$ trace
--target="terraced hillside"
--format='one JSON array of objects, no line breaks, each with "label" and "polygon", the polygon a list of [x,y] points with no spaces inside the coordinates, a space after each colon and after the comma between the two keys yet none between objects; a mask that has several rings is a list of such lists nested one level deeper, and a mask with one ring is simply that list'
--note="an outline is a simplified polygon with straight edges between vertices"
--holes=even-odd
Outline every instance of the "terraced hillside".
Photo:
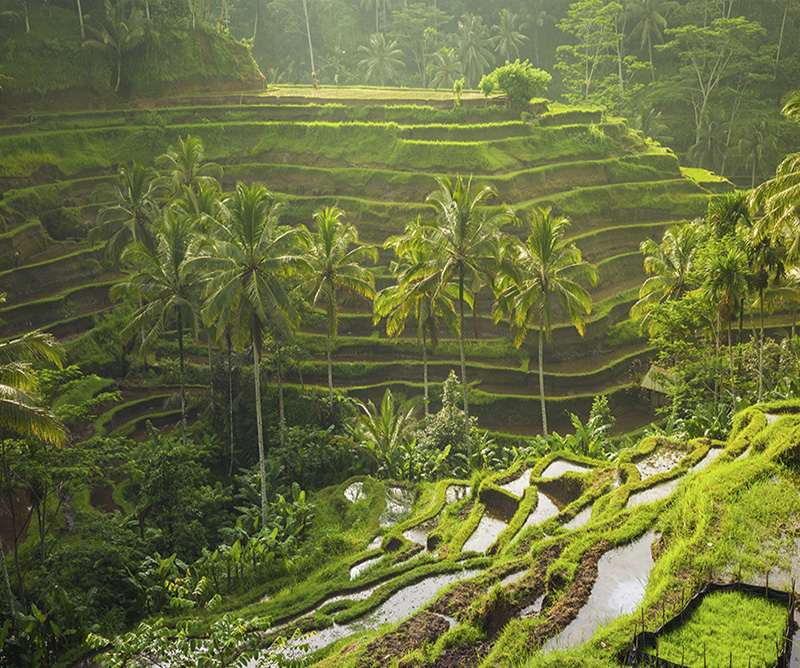
[{"label": "terraced hillside", "polygon": [[[33,328],[44,328],[79,348],[110,304],[107,291],[116,278],[98,249],[84,241],[101,204],[90,197],[99,183],[112,178],[119,163],[148,162],[188,133],[203,139],[207,158],[223,165],[226,188],[239,180],[260,182],[283,196],[285,222],[310,225],[314,209],[336,203],[357,226],[363,241],[379,245],[417,215],[432,216],[424,201],[439,174],[471,176],[477,183],[494,185],[501,199],[525,218],[534,207],[549,206],[572,219],[570,231],[587,259],[597,265],[601,280],[593,291],[594,309],[584,338],[563,320],[546,352],[545,384],[552,401],[549,411],[556,430],[567,426],[566,409],[585,416],[595,394],[608,393],[621,432],[642,425],[652,418],[629,391],[631,363],[648,357],[647,347],[626,320],[643,275],[639,244],[645,237],[658,237],[667,225],[704,214],[711,193],[727,188],[725,182],[685,177],[671,151],[649,144],[620,119],[606,119],[599,113],[540,103],[534,120],[519,120],[519,114],[473,100],[454,112],[450,100],[339,97],[334,101],[260,94],[162,100],[140,108],[42,114],[13,118],[0,125],[0,223],[0,289],[9,295],[0,313],[5,337]],[[509,343],[506,326],[491,323],[489,296],[485,296],[474,319],[476,336],[468,345],[468,377],[472,385],[472,405],[482,427],[504,432],[531,433],[538,430],[535,331],[518,351]],[[388,385],[409,394],[421,393],[420,348],[409,333],[395,343],[374,326],[366,305],[346,302],[335,347],[335,384],[358,397],[379,398]],[[323,331],[307,328],[301,339],[312,355],[299,366],[303,382],[325,384]],[[457,364],[456,339],[445,339],[432,359],[431,379],[440,384]],[[383,251],[375,271],[378,287],[389,285],[388,255]],[[121,373],[111,362],[106,374]],[[17,251],[21,266],[12,266]]]},{"label": "terraced hillside", "polygon": [[[644,629],[652,634],[674,616],[679,625],[696,621],[688,601],[709,582],[747,583],[750,603],[765,595],[777,606],[771,621],[739,615],[724,607],[692,629],[695,635],[675,651],[702,657],[684,665],[775,665],[776,651],[785,652],[786,665],[796,666],[800,656],[796,595],[787,595],[800,573],[799,503],[797,481],[799,404],[781,402],[747,409],[738,415],[727,441],[697,439],[687,442],[649,436],[614,463],[558,452],[517,461],[511,468],[466,480],[450,479],[408,487],[367,477],[354,478],[316,493],[314,530],[325,558],[307,578],[296,584],[285,579],[252,588],[228,611],[254,628],[268,628],[261,651],[309,660],[304,664],[340,668],[396,665],[439,668],[573,666],[612,667],[625,664],[633,638],[642,649]],[[194,578],[212,578],[221,592],[225,566],[212,564]],[[652,637],[643,650],[655,656],[659,651]],[[730,640],[721,645],[713,638],[727,635]]]}]

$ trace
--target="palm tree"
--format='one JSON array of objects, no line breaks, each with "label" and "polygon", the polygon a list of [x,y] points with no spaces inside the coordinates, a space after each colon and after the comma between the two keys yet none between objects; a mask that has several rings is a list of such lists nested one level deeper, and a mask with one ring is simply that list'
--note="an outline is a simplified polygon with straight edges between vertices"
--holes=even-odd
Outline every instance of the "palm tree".
[{"label": "palm tree", "polygon": [[96,226],[90,233],[89,238],[93,242],[99,239],[109,239],[106,252],[117,262],[123,249],[130,242],[141,242],[152,248],[151,224],[158,215],[158,176],[154,169],[133,162],[129,169],[125,164],[119,168],[116,183],[101,183],[93,194],[93,199],[104,203],[98,213]]},{"label": "palm tree", "polygon": [[709,202],[707,209],[706,221],[714,238],[721,240],[726,236],[735,234],[741,227],[752,228],[752,221],[747,199],[747,192],[738,190],[726,194]]},{"label": "palm tree", "polygon": [[539,37],[542,30],[549,24],[554,25],[556,21],[555,17],[548,12],[546,5],[548,0],[529,0],[529,4],[525,13],[527,17],[527,21],[523,24],[523,28],[531,27],[532,31],[534,51],[535,63],[538,68],[540,66],[539,45]]},{"label": "palm tree", "polygon": [[739,141],[738,146],[745,156],[747,163],[752,163],[751,178],[751,189],[755,188],[755,182],[759,164],[763,159],[777,148],[777,142],[775,129],[766,119],[759,119],[750,123],[743,138]]},{"label": "palm tree", "polygon": [[372,7],[374,7],[375,13],[375,33],[378,34],[379,32],[379,17],[381,2],[381,0],[361,0],[361,5],[365,10],[370,11]]},{"label": "palm tree", "polygon": [[495,311],[495,321],[506,316],[514,333],[514,345],[520,347],[530,327],[536,322],[538,329],[539,382],[543,435],[548,434],[543,368],[543,344],[545,336],[550,342],[553,328],[553,308],[556,301],[561,304],[573,324],[582,336],[585,331],[585,319],[591,311],[592,298],[580,282],[586,280],[593,284],[597,282],[597,273],[592,265],[582,260],[581,253],[574,243],[563,239],[569,221],[565,216],[552,217],[550,208],[534,210],[529,226],[530,233],[524,243],[515,239],[511,247],[514,260],[507,267],[500,285]]},{"label": "palm tree", "polygon": [[491,53],[489,49],[491,42],[487,28],[483,24],[481,17],[471,14],[465,14],[458,23],[457,44],[458,54],[461,61],[464,73],[467,79],[467,86],[472,87],[482,76],[490,65]]},{"label": "palm tree", "polygon": [[373,275],[362,266],[365,261],[378,259],[374,248],[359,245],[356,227],[342,220],[343,211],[334,206],[318,210],[312,215],[317,227],[316,234],[307,238],[308,250],[305,255],[307,276],[300,289],[309,294],[313,305],[324,304],[327,322],[326,335],[326,348],[328,373],[329,409],[333,413],[333,389],[331,347],[337,333],[339,308],[338,303],[339,293],[343,291],[372,300],[375,296]]},{"label": "palm tree", "polygon": [[137,269],[127,279],[111,288],[113,297],[131,293],[138,297],[141,304],[122,334],[141,328],[147,331],[142,343],[144,349],[150,348],[170,325],[174,316],[176,321],[179,353],[179,364],[182,442],[186,446],[187,408],[185,385],[185,359],[183,335],[187,326],[195,331],[199,312],[200,277],[189,269],[189,264],[199,249],[196,220],[187,215],[181,215],[170,209],[166,209],[160,222],[155,231],[155,248],[151,249],[140,242],[134,243],[124,251],[122,259]]},{"label": "palm tree", "polygon": [[645,271],[649,276],[642,285],[639,291],[639,298],[630,311],[631,318],[640,322],[640,327],[644,329],[648,322],[650,309],[657,304],[678,299],[687,291],[689,279],[697,253],[700,239],[700,230],[693,224],[671,226],[666,232],[660,245],[650,238],[640,244],[641,252],[645,255],[644,266]]},{"label": "palm tree", "polygon": [[494,35],[491,40],[495,51],[500,55],[502,60],[509,61],[519,58],[519,49],[528,38],[518,31],[518,15],[510,12],[508,9],[503,9],[500,14],[500,23],[492,27],[492,31]]},{"label": "palm tree", "polygon": [[382,33],[376,33],[369,36],[369,44],[359,46],[359,50],[367,55],[359,62],[359,66],[366,67],[366,82],[376,78],[381,86],[384,86],[387,79],[393,80],[398,76],[398,69],[404,67],[404,62],[397,57],[403,53],[397,48],[397,42],[393,40],[388,42]]},{"label": "palm tree", "polygon": [[652,50],[653,41],[663,42],[663,31],[667,25],[666,15],[679,4],[673,0],[630,0],[625,7],[635,24],[628,36],[628,39],[639,39],[639,48],[643,50],[647,43],[652,78],[655,82],[654,67],[653,63]]},{"label": "palm tree", "polygon": [[[46,362],[60,364],[63,358],[63,353],[51,335],[40,332],[31,332],[19,337],[0,342],[0,437],[13,433],[22,436],[34,436],[56,445],[62,445],[66,440],[66,430],[50,409],[43,405],[38,393],[39,386],[38,377],[32,365],[37,362]],[[5,302],[5,294],[0,292],[0,303]]]},{"label": "palm tree", "polygon": [[744,249],[752,285],[758,292],[758,299],[760,315],[758,359],[759,380],[758,393],[759,402],[763,397],[763,356],[765,335],[764,326],[765,292],[773,285],[782,283],[785,275],[785,248],[783,244],[768,235],[755,236],[751,226],[749,226],[744,229]]},{"label": "palm tree", "polygon": [[273,195],[260,184],[249,187],[239,182],[232,196],[225,200],[226,215],[216,222],[218,241],[214,254],[197,259],[197,271],[210,276],[205,292],[207,298],[202,310],[205,322],[217,322],[217,330],[221,335],[229,327],[234,344],[240,349],[249,343],[252,347],[261,494],[262,520],[266,523],[266,478],[261,407],[260,366],[264,330],[269,325],[287,334],[291,332],[297,321],[297,315],[286,286],[286,278],[290,271],[302,262],[296,252],[301,233],[300,229],[282,229],[278,227],[278,209]]},{"label": "palm tree", "polygon": [[448,177],[436,177],[439,189],[429,194],[426,200],[437,212],[436,220],[426,221],[419,233],[410,240],[410,244],[429,258],[410,278],[434,276],[439,286],[438,291],[445,290],[454,283],[458,290],[459,318],[458,328],[464,410],[467,425],[469,416],[464,339],[464,313],[466,304],[473,305],[471,296],[493,275],[500,262],[500,246],[503,236],[501,229],[504,224],[515,220],[513,212],[504,206],[500,211],[482,208],[489,197],[497,195],[494,189],[487,186],[473,193],[471,179],[466,182],[459,176],[453,183]]},{"label": "palm tree", "polygon": [[463,74],[462,62],[456,57],[454,49],[443,47],[433,55],[430,70],[433,75],[431,81],[431,88],[442,88],[451,89],[455,81],[461,78]]},{"label": "palm tree", "polygon": [[796,93],[789,100],[781,110],[783,114],[789,118],[800,116],[800,93]]},{"label": "palm tree", "polygon": [[751,209],[755,212],[761,210],[763,214],[756,224],[756,235],[767,234],[777,239],[785,239],[790,243],[786,253],[791,261],[796,261],[800,256],[800,183],[800,153],[795,153],[787,156],[776,169],[775,177],[761,184],[750,193],[749,202]]},{"label": "palm tree", "polygon": [[386,317],[386,331],[388,336],[399,336],[404,329],[409,316],[413,315],[417,325],[417,338],[422,342],[423,358],[424,411],[426,420],[429,414],[428,341],[434,351],[438,348],[439,316],[444,317],[449,324],[454,325],[455,311],[451,286],[439,286],[439,274],[427,274],[425,269],[432,259],[425,254],[431,248],[424,244],[414,246],[413,235],[420,234],[421,222],[419,217],[416,222],[407,226],[405,236],[388,239],[384,248],[394,248],[396,259],[391,266],[391,273],[397,278],[397,283],[384,289],[377,295],[374,308],[374,321],[376,325],[380,318]]},{"label": "palm tree", "polygon": [[166,180],[171,197],[175,197],[182,193],[196,195],[203,189],[214,191],[219,191],[219,183],[218,179],[222,179],[223,169],[215,162],[204,162],[204,147],[200,138],[187,135],[186,140],[179,137],[177,148],[171,147],[163,154],[156,158],[156,165],[166,171]]},{"label": "palm tree", "polygon": [[[94,199],[105,202],[97,216],[96,227],[90,231],[89,238],[92,243],[99,238],[108,239],[106,253],[117,263],[126,245],[139,242],[151,249],[155,248],[151,228],[160,211],[157,201],[158,175],[152,168],[134,163],[130,169],[125,164],[119,168],[116,183],[102,183],[93,194]],[[141,350],[145,349],[144,343],[145,333],[142,327],[141,334]],[[143,357],[143,364],[147,367],[147,358],[146,353]]]},{"label": "palm tree", "polygon": [[366,404],[358,402],[358,406],[362,412],[358,424],[361,434],[361,444],[374,460],[379,470],[383,469],[394,478],[391,454],[396,450],[401,447],[416,427],[416,421],[414,417],[415,409],[413,402],[396,402],[391,390],[387,388],[378,410],[370,400]]},{"label": "palm tree", "polygon": [[732,394],[735,398],[735,383],[732,342],[732,323],[735,319],[743,297],[747,292],[746,267],[746,258],[740,249],[733,244],[710,254],[708,266],[704,267],[705,280],[701,289],[704,296],[716,307],[718,326],[720,330],[724,320],[727,324],[728,344]]},{"label": "palm tree", "polygon": [[112,4],[109,0],[104,1],[106,23],[98,28],[89,25],[89,30],[95,35],[94,39],[85,40],[81,46],[100,49],[115,56],[117,66],[115,92],[119,91],[121,79],[123,54],[135,48],[144,40],[149,22],[132,1],[127,18],[125,14],[125,7],[126,3],[121,0]]}]

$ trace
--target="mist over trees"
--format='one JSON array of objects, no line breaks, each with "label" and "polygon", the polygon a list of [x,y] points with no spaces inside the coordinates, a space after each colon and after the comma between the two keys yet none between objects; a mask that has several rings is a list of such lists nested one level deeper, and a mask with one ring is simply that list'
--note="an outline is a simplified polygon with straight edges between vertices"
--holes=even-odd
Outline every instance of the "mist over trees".
[{"label": "mist over trees", "polygon": [[[366,85],[450,88],[463,77],[465,88],[477,88],[482,78],[507,61],[526,60],[554,77],[548,96],[564,102],[601,105],[610,112],[628,118],[637,129],[677,151],[685,164],[715,170],[746,186],[769,177],[782,156],[796,145],[799,131],[776,113],[787,94],[796,88],[800,71],[800,7],[790,0],[716,1],[632,0],[625,2],[598,0],[520,0],[481,2],[462,0],[360,0],[199,0],[187,3],[176,0],[123,0],[117,9],[120,35],[135,29],[140,46],[123,57],[160,59],[159,33],[181,26],[187,31],[217,30],[249,43],[268,84]],[[109,6],[97,0],[40,5],[40,0],[2,0],[0,18],[11,39],[0,40],[12,57],[15,36],[36,29],[37,14],[58,6],[75,14],[74,31],[86,35],[85,46],[101,46],[115,53],[116,89],[125,66],[117,43],[97,36],[114,33]],[[124,19],[134,15],[142,20],[131,28]]]}]

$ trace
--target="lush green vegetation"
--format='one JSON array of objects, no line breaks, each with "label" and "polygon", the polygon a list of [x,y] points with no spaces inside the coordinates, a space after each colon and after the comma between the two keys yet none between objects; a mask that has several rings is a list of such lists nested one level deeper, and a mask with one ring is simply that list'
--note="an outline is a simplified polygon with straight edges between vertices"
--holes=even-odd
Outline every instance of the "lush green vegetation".
[{"label": "lush green vegetation", "polygon": [[[750,596],[739,592],[719,592],[706,596],[700,605],[680,628],[664,636],[659,643],[659,657],[680,665],[698,667],[702,665],[725,666],[724,654],[729,653],[728,662],[735,660],[742,665],[745,660],[768,664],[774,659],[776,642],[780,642],[785,629],[787,617],[785,606],[763,598]],[[715,657],[709,663],[707,656]]]},{"label": "lush green vegetation", "polygon": [[[639,10],[609,2],[525,8],[577,37],[553,59],[556,93],[583,97],[582,109],[536,99],[549,76],[517,61],[485,78],[486,103],[461,89],[491,71],[489,51],[448,52],[448,3],[436,9],[367,3],[378,32],[359,49],[336,54],[336,75],[411,82],[407,44],[393,24],[428,14],[442,23],[418,45],[420,84],[445,86],[437,95],[424,90],[386,91],[336,89],[344,104],[276,104],[266,97],[221,95],[156,102],[154,108],[27,113],[0,127],[3,243],[4,336],[43,326],[65,340],[66,369],[47,335],[24,335],[0,344],[0,394],[20,399],[0,405],[0,488],[4,554],[0,661],[16,665],[67,664],[89,648],[115,645],[108,665],[121,665],[156,647],[178,665],[196,663],[199,636],[209,665],[250,656],[283,663],[280,637],[359,623],[425,582],[454,582],[427,611],[408,610],[409,622],[322,647],[309,662],[332,666],[382,665],[387,655],[413,666],[619,665],[638,623],[650,629],[709,578],[785,573],[797,534],[797,351],[792,334],[776,329],[794,319],[797,155],[787,157],[773,179],[746,195],[702,168],[681,170],[674,154],[652,142],[660,95],[678,88],[680,26],[641,68],[618,20]],[[234,80],[248,70],[246,49],[207,27],[227,17],[235,34],[250,4],[184,7],[153,0],[145,6],[87,4],[87,49],[73,10],[25,3],[0,17],[14,28],[0,40],[20,68],[37,48],[63,53],[63,68],[84,69],[74,86],[136,96],[203,80]],[[651,541],[656,565],[635,609],[588,634],[581,649],[541,653],[587,603],[604,554]],[[756,80],[723,92],[725,82],[698,117],[690,161],[714,167],[714,154],[702,151],[720,114],[758,115]],[[494,41],[510,62],[531,45],[538,23],[520,27],[521,12],[500,14]],[[573,76],[586,44],[583,22],[593,12],[607,31],[593,83]],[[663,420],[641,432],[654,415],[634,397],[652,354],[659,354],[657,383],[667,396]],[[738,115],[727,124],[726,164],[764,172],[769,142],[748,162]],[[724,40],[723,30],[740,30],[743,44],[759,30],[730,15],[694,36]],[[638,120],[642,134],[592,105],[599,101],[628,115],[641,102],[653,107]],[[305,41],[315,47],[319,6],[305,2]],[[37,68],[27,83],[46,96],[58,86]],[[117,17],[134,26],[123,49],[111,33]],[[466,14],[458,31],[478,37],[486,25]],[[17,99],[33,92],[3,78],[4,92]],[[669,16],[676,26],[692,19],[693,3]],[[276,95],[321,96],[324,90],[278,89]],[[506,109],[491,100],[490,83],[508,94]],[[573,468],[552,481],[545,471],[566,461]],[[473,536],[495,526],[486,553]],[[736,71],[757,71],[739,51]],[[329,60],[318,67],[317,84],[332,72]],[[148,32],[146,12],[166,27]],[[434,612],[457,620],[449,632]],[[292,11],[270,5],[277,22]],[[350,570],[376,559],[352,579]],[[54,29],[43,47],[40,29]]]}]

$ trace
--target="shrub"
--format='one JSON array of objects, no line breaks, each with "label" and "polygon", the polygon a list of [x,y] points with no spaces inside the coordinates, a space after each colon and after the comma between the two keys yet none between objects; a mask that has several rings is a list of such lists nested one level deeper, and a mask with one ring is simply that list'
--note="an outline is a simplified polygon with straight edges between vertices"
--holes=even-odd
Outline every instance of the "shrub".
[{"label": "shrub", "polygon": [[[506,61],[505,65],[497,69],[490,75],[496,87],[506,94],[508,106],[517,109],[523,109],[527,108],[531,98],[545,92],[552,79],[548,73],[532,66],[528,60],[521,62],[517,59],[514,63]],[[481,90],[484,91],[484,86],[488,88],[489,84],[481,81]]]}]

